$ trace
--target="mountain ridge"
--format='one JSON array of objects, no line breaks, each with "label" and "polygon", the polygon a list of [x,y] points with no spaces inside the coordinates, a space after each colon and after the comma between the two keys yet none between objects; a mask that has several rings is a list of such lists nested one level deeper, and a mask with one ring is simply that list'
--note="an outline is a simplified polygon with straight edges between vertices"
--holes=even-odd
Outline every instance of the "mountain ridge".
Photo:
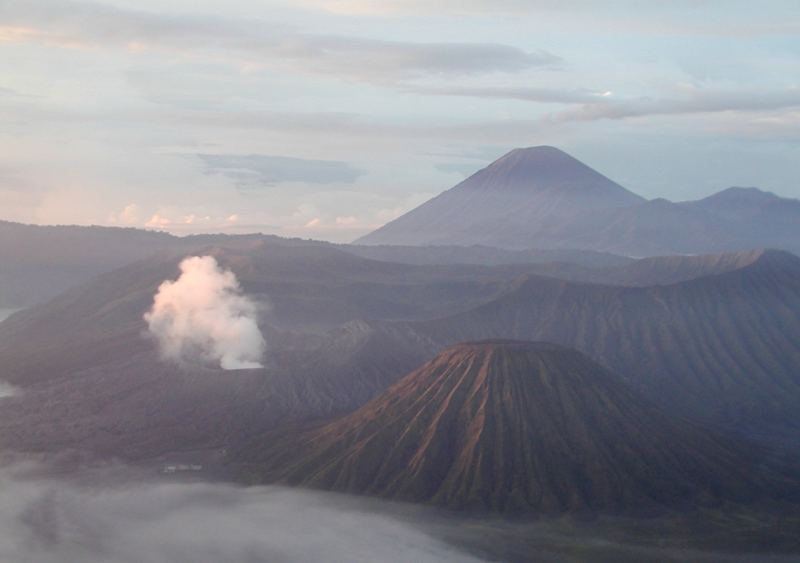
[{"label": "mountain ridge", "polygon": [[612,286],[525,275],[494,300],[448,318],[410,324],[414,330],[442,346],[461,341],[487,338],[504,338],[551,341],[581,351],[626,378],[660,406],[674,412],[742,428],[761,425],[793,425],[800,411],[800,378],[795,366],[800,365],[800,316],[800,258],[783,251],[756,253],[757,258],[742,268],[663,286],[635,287]]}]

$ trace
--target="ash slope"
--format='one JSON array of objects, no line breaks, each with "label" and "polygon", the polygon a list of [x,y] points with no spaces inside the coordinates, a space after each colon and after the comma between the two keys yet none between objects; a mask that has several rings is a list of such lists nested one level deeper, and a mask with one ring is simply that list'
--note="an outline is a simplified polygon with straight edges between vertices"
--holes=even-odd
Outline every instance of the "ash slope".
[{"label": "ash slope", "polygon": [[757,455],[692,423],[668,416],[627,386],[623,380],[576,351],[551,344],[509,341],[487,341],[452,346],[354,413],[326,425],[297,433],[271,433],[238,449],[233,456],[246,461],[262,480],[410,501],[433,503],[456,509],[557,512],[580,510],[619,512],[646,508],[693,506],[724,501],[744,502],[783,495],[795,485],[777,472],[758,467]]},{"label": "ash slope", "polygon": [[767,251],[755,255],[751,263],[732,271],[665,286],[641,287],[619,287],[574,283],[534,276],[523,277],[517,287],[492,301],[471,310],[442,319],[414,324],[414,330],[443,346],[461,341],[494,338],[550,341],[579,350],[628,379],[653,400],[671,412],[700,417],[748,431],[757,428],[796,429],[800,406],[800,258],[785,252]]}]

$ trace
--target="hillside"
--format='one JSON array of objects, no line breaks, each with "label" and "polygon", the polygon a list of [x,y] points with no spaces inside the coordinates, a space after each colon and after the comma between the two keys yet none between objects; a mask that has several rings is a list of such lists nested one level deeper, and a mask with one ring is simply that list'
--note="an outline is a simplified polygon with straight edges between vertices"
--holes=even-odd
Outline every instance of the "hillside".
[{"label": "hillside", "polygon": [[84,456],[140,462],[164,454],[197,450],[216,450],[280,426],[340,415],[360,407],[429,356],[423,349],[403,343],[404,336],[388,328],[374,328],[361,323],[349,323],[318,339],[270,330],[265,335],[270,345],[269,363],[262,369],[223,371],[212,366],[181,366],[161,361],[149,341],[109,355],[91,366],[61,370],[49,377],[23,383],[20,392],[4,399],[0,413],[0,449],[47,454],[68,459],[75,451]]},{"label": "hillside", "polygon": [[65,226],[36,226],[0,221],[0,308],[21,308],[50,298],[101,273],[117,268],[155,253],[176,243],[176,238],[166,234],[132,229]]},{"label": "hillside", "polygon": [[676,507],[781,495],[787,482],[757,467],[758,455],[679,418],[670,417],[627,387],[624,381],[577,352],[550,344],[487,340],[450,347],[359,410],[329,424],[299,432],[273,432],[237,448],[232,455],[236,462],[245,461],[259,479],[408,501],[433,503],[451,508],[510,512],[529,511],[554,512],[582,510],[615,512],[659,506]]},{"label": "hillside", "polygon": [[493,338],[544,340],[576,348],[633,382],[639,389],[668,410],[707,418],[713,421],[746,428],[772,424],[796,428],[800,413],[800,296],[800,258],[784,252],[766,251],[740,269],[664,286],[638,287],[618,287],[562,281],[534,276],[523,277],[512,291],[469,311],[437,320],[413,324],[414,330],[443,345],[466,340]]}]

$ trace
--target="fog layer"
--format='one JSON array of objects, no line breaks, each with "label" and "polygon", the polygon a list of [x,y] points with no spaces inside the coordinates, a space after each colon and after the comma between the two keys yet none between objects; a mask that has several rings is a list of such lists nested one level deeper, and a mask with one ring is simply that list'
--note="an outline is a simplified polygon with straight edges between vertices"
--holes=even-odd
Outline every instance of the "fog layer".
[{"label": "fog layer", "polygon": [[343,562],[468,562],[476,560],[398,519],[363,508],[359,504],[331,495],[274,488],[241,488],[220,484],[141,483],[100,490],[59,482],[12,479],[0,476],[0,562],[29,563],[195,563],[202,561],[220,563]]}]

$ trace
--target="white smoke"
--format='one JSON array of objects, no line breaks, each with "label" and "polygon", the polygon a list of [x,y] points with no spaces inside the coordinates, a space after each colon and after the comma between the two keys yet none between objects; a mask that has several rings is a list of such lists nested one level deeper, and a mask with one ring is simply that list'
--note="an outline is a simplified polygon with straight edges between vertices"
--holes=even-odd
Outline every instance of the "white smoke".
[{"label": "white smoke", "polygon": [[180,264],[181,276],[175,281],[167,280],[161,284],[155,296],[152,308],[144,316],[151,334],[158,340],[162,354],[165,358],[181,362],[198,360],[218,363],[224,370],[255,368],[262,367],[261,360],[266,345],[257,324],[257,305],[242,292],[237,279],[233,272],[221,268],[213,256],[187,257]]}]

